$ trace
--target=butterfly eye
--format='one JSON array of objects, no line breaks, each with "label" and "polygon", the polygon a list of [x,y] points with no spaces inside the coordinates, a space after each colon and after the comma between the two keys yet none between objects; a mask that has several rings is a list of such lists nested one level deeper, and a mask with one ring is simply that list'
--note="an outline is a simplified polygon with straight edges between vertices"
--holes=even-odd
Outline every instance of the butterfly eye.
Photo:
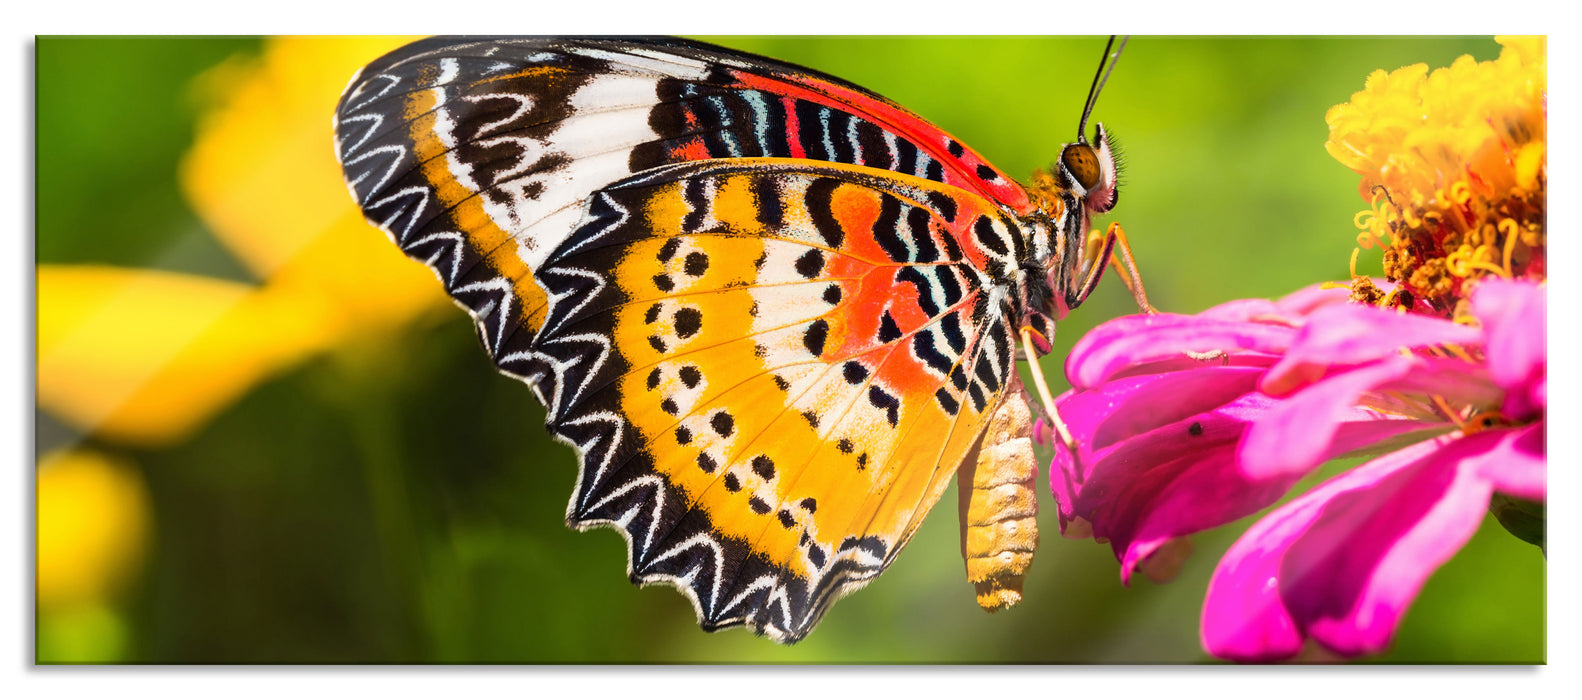
[{"label": "butterfly eye", "polygon": [[1061,156],[1061,161],[1064,168],[1070,175],[1073,181],[1085,191],[1092,191],[1100,184],[1101,172],[1098,156],[1092,147],[1084,143],[1075,143],[1067,146]]}]

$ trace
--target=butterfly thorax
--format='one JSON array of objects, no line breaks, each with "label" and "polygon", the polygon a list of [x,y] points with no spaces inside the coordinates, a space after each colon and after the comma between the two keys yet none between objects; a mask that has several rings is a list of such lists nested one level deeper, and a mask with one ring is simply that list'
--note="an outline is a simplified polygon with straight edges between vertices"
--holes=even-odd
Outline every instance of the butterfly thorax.
[{"label": "butterfly thorax", "polygon": [[1092,146],[1084,138],[1063,147],[1060,161],[1047,170],[1037,170],[1027,188],[1033,211],[1020,219],[1029,238],[1028,259],[1020,261],[1021,268],[1028,273],[1039,271],[1042,275],[1031,275],[1020,287],[1023,315],[1022,322],[1046,336],[1053,331],[1053,321],[1061,319],[1081,303],[1084,271],[1096,261],[1089,261],[1085,241],[1094,215],[1109,211],[1118,200],[1117,167],[1109,136],[1102,125],[1097,125]]}]

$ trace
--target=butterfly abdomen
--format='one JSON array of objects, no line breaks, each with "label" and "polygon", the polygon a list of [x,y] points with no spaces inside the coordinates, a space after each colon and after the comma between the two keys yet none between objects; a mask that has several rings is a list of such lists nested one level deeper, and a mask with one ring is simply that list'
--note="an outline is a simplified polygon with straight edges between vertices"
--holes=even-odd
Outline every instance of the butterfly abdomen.
[{"label": "butterfly abdomen", "polygon": [[962,549],[969,581],[975,585],[978,605],[992,613],[1015,604],[1021,600],[1024,580],[1039,542],[1036,518],[1038,509],[1034,485],[1036,470],[1031,438],[1031,416],[1018,379],[1014,381],[991,418],[975,456],[970,454],[958,472],[961,511]]}]

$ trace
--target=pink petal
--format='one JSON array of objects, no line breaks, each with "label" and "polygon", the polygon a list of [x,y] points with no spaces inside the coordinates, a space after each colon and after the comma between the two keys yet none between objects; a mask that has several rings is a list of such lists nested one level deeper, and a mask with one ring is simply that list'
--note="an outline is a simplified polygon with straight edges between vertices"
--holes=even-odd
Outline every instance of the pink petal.
[{"label": "pink petal", "polygon": [[1467,456],[1462,467],[1475,470],[1479,478],[1490,481],[1498,491],[1530,501],[1546,502],[1547,462],[1545,444],[1546,430],[1544,421],[1534,424],[1513,429],[1487,430],[1464,438],[1464,442],[1481,452]]},{"label": "pink petal", "polygon": [[1275,396],[1282,396],[1322,377],[1326,367],[1352,365],[1383,359],[1398,354],[1401,348],[1415,348],[1438,344],[1472,344],[1482,341],[1482,331],[1439,319],[1413,314],[1398,313],[1364,305],[1350,304],[1323,307],[1313,312],[1290,345],[1284,357],[1270,372],[1262,387],[1265,392]]},{"label": "pink petal", "polygon": [[1493,488],[1474,469],[1457,467],[1486,447],[1460,439],[1444,438],[1413,446],[1361,466],[1323,484],[1259,521],[1232,547],[1215,571],[1205,603],[1202,634],[1205,647],[1217,656],[1257,662],[1291,657],[1300,649],[1303,636],[1310,636],[1329,649],[1346,656],[1376,653],[1386,648],[1405,610],[1427,577],[1465,544],[1483,518]]},{"label": "pink petal", "polygon": [[1279,318],[1284,325],[1294,325],[1277,303],[1270,300],[1253,298],[1234,300],[1211,307],[1197,314],[1196,318],[1226,321],[1248,322],[1260,319],[1270,319]]},{"label": "pink petal", "polygon": [[1158,464],[1136,475],[1131,482],[1121,485],[1110,498],[1114,508],[1095,507],[1093,517],[1095,535],[1108,537],[1121,563],[1123,582],[1160,548],[1181,537],[1229,523],[1260,511],[1282,498],[1299,477],[1267,479],[1260,481],[1249,480],[1235,465],[1236,432],[1221,436],[1227,425],[1212,418],[1201,420],[1203,445],[1181,446],[1186,451],[1179,458]]},{"label": "pink petal", "polygon": [[1149,362],[1187,358],[1193,353],[1206,356],[1218,352],[1226,353],[1244,350],[1273,354],[1283,351],[1295,334],[1294,328],[1279,325],[1218,320],[1171,314],[1125,316],[1100,325],[1078,341],[1067,361],[1067,376],[1077,388],[1093,388],[1129,367]]},{"label": "pink petal", "polygon": [[1395,394],[1409,394],[1421,396],[1438,396],[1452,406],[1491,405],[1500,402],[1505,393],[1492,379],[1485,365],[1468,362],[1460,359],[1417,356],[1418,369],[1376,386],[1374,391]]},{"label": "pink petal", "polygon": [[[1365,393],[1373,390],[1406,388],[1448,397],[1491,401],[1498,396],[1497,389],[1485,379],[1481,381],[1477,366],[1460,360],[1394,355],[1379,362],[1363,365],[1328,377],[1297,392],[1280,402],[1249,431],[1241,447],[1240,459],[1250,478],[1258,479],[1293,473],[1303,473],[1326,460],[1363,445],[1337,446],[1335,439],[1340,423],[1348,417],[1364,420],[1374,416],[1356,416],[1358,401]],[[1409,428],[1388,426],[1383,436]]]},{"label": "pink petal", "polygon": [[[1350,299],[1350,290],[1346,288],[1329,287],[1321,283],[1311,285],[1291,293],[1280,299],[1277,305],[1283,315],[1296,318],[1305,317],[1322,307],[1347,304]],[[1375,280],[1376,285],[1381,281]]]},{"label": "pink petal", "polygon": [[[1051,488],[1059,504],[1063,533],[1074,523],[1087,523],[1084,533],[1110,543],[1122,565],[1123,581],[1164,546],[1180,537],[1231,522],[1270,505],[1284,495],[1296,477],[1255,482],[1247,479],[1235,465],[1235,447],[1247,425],[1265,412],[1272,401],[1254,392],[1232,397],[1225,405],[1211,406],[1208,401],[1193,402],[1191,406],[1208,410],[1163,424],[1136,427],[1140,432],[1115,434],[1108,442],[1093,439],[1090,431],[1105,432],[1103,422],[1090,422],[1073,431],[1078,440],[1103,448],[1078,450],[1085,469],[1077,469],[1068,452],[1060,451],[1051,472]],[[1181,395],[1202,398],[1208,392],[1189,392]],[[1078,404],[1072,401],[1061,408],[1064,413]],[[1243,378],[1243,390],[1254,378]],[[1233,370],[1224,374],[1246,374]]]},{"label": "pink petal", "polygon": [[1546,391],[1533,391],[1546,377],[1546,289],[1538,285],[1489,277],[1477,286],[1471,297],[1472,311],[1479,319],[1487,336],[1486,357],[1493,379],[1511,393],[1503,410],[1511,418],[1526,418],[1541,412],[1546,408]]},{"label": "pink petal", "polygon": [[1059,408],[1062,416],[1071,415],[1067,422],[1074,434],[1090,436],[1083,444],[1095,451],[1104,449],[1120,441],[1225,405],[1254,390],[1263,370],[1255,367],[1211,366],[1192,370],[1121,379],[1081,394]]},{"label": "pink petal", "polygon": [[1291,658],[1302,650],[1305,635],[1287,610],[1280,594],[1280,566],[1287,548],[1304,532],[1324,504],[1309,494],[1275,510],[1258,521],[1230,548],[1217,566],[1207,589],[1200,627],[1201,644],[1213,656],[1245,662],[1266,662]]},{"label": "pink petal", "polygon": [[[1132,459],[1140,459],[1155,446],[1166,453],[1179,448],[1174,433],[1165,432],[1144,436],[1152,431],[1201,413],[1217,409],[1251,391],[1261,370],[1237,367],[1207,367],[1196,370],[1126,378],[1109,382],[1091,391],[1068,392],[1057,399],[1057,409],[1080,447],[1075,457],[1063,448],[1057,450],[1049,481],[1052,492],[1061,508],[1062,523],[1088,514],[1075,512],[1081,486],[1090,479],[1090,472],[1100,464],[1099,455],[1109,452],[1121,442],[1141,438],[1131,449]],[[1183,423],[1179,428],[1184,434],[1189,426]],[[1176,397],[1162,402],[1159,397]]]}]

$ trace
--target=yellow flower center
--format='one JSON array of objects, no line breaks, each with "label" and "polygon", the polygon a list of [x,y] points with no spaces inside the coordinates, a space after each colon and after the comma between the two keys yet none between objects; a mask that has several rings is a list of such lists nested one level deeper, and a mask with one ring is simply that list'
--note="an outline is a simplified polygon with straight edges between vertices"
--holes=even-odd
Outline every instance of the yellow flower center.
[{"label": "yellow flower center", "polygon": [[1539,280],[1546,279],[1546,58],[1543,38],[1499,37],[1503,53],[1495,61],[1477,62],[1468,55],[1430,74],[1423,63],[1388,72],[1376,71],[1350,102],[1333,107],[1326,116],[1331,132],[1326,148],[1338,160],[1362,176],[1360,191],[1372,204],[1355,218],[1360,248],[1382,247],[1384,276],[1399,288],[1387,296],[1354,271],[1353,299],[1379,305],[1406,309],[1421,300],[1447,318],[1461,315],[1471,286],[1486,275]]}]

